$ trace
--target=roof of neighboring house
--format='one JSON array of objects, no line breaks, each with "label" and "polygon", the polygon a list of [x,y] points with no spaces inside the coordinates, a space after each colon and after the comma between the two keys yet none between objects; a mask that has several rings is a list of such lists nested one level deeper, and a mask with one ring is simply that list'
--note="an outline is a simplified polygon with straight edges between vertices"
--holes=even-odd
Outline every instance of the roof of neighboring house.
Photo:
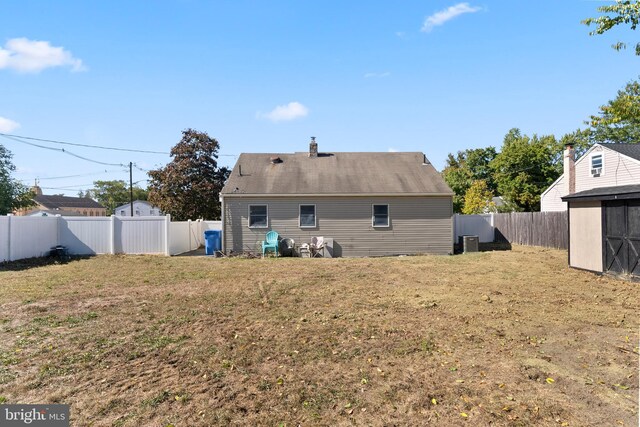
[{"label": "roof of neighboring house", "polygon": [[105,208],[104,206],[90,198],[72,197],[56,195],[37,195],[34,199],[37,203],[48,209],[73,208]]},{"label": "roof of neighboring house", "polygon": [[640,184],[634,184],[632,185],[616,186],[596,188],[583,191],[562,197],[562,201],[579,201],[602,200],[634,199],[640,199]]},{"label": "roof of neighboring house", "polygon": [[627,156],[640,161],[640,143],[633,144],[625,143],[602,143],[601,146],[615,151],[619,153]]},{"label": "roof of neighboring house", "polygon": [[[134,206],[136,204],[143,204],[147,205],[152,208],[154,208],[156,207],[147,201],[141,200],[134,200],[133,202]],[[113,210],[116,211],[122,209],[128,208],[130,207],[130,203],[127,203],[125,204],[117,207]]]},{"label": "roof of neighboring house", "polygon": [[54,216],[58,215],[63,216],[83,216],[82,214],[76,211],[60,210],[37,210],[32,212],[31,212],[27,215],[30,216]]},{"label": "roof of neighboring house", "polygon": [[[454,195],[451,190],[423,153],[415,152],[361,152],[319,153],[317,157],[310,157],[307,152],[289,154],[241,154],[221,194],[225,195],[238,194],[303,195],[354,195],[363,194],[434,195]],[[277,157],[279,161],[271,162]]]}]

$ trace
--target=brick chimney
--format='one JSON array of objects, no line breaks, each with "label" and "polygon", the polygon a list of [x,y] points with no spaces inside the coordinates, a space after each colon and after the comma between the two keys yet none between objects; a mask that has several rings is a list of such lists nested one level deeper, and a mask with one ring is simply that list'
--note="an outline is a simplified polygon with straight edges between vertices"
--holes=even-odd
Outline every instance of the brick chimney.
[{"label": "brick chimney", "polygon": [[311,141],[309,147],[309,156],[310,158],[314,158],[318,156],[318,146],[316,142],[315,141],[315,137],[311,137]]},{"label": "brick chimney", "polygon": [[575,151],[572,143],[567,143],[565,147],[563,158],[564,170],[564,190],[565,195],[567,195],[575,193]]}]

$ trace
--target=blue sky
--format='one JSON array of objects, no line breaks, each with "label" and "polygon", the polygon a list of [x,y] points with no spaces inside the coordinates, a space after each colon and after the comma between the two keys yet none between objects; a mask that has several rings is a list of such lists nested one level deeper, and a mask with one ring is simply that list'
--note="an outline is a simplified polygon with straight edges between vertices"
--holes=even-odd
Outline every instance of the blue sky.
[{"label": "blue sky", "polygon": [[[167,152],[180,138],[181,130],[190,127],[207,132],[221,143],[220,164],[232,166],[240,152],[291,152],[308,150],[309,136],[316,136],[320,151],[423,151],[440,170],[448,152],[491,145],[499,147],[508,129],[518,127],[525,133],[561,135],[583,126],[583,121],[640,72],[640,59],[629,51],[617,52],[609,47],[615,40],[636,41],[636,33],[621,27],[603,36],[591,37],[581,19],[597,15],[596,8],[608,2],[567,0],[458,2],[454,1],[349,2],[341,1],[208,1],[186,0],[147,2],[115,1],[103,2],[3,1],[0,16],[0,132],[68,142]],[[118,167],[95,164],[68,155],[0,138],[0,142],[12,151],[18,171],[16,177],[30,184],[38,176],[46,194],[61,193],[74,195],[97,179],[128,179],[128,173]],[[168,155],[118,152],[66,146],[74,154],[108,163],[135,163],[144,170],[169,162]],[[145,172],[135,170],[134,181],[146,179]],[[70,175],[85,175],[66,179],[47,179]]]}]

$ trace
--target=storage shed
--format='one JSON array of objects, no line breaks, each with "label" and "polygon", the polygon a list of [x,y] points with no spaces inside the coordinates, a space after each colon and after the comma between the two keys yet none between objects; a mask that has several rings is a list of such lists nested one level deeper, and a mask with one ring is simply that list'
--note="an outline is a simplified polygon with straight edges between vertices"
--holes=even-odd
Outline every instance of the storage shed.
[{"label": "storage shed", "polygon": [[597,188],[576,193],[563,197],[563,201],[568,202],[569,226],[569,265],[573,267],[598,272],[628,275],[634,278],[640,278],[640,184]]}]

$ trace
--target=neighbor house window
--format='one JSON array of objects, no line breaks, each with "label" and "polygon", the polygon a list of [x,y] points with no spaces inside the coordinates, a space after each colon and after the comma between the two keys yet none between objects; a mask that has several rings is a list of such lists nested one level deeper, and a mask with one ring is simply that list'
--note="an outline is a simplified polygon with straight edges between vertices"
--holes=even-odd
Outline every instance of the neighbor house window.
[{"label": "neighbor house window", "polygon": [[309,227],[307,228],[312,228],[316,227],[316,205],[299,205],[299,226],[302,228]]},{"label": "neighbor house window", "polygon": [[594,176],[598,176],[602,175],[603,171],[603,155],[601,154],[593,154],[591,157],[591,175]]},{"label": "neighbor house window", "polygon": [[385,204],[383,205],[373,205],[372,210],[373,210],[372,221],[372,225],[375,227],[389,227],[389,206]]},{"label": "neighbor house window", "polygon": [[249,228],[268,228],[268,210],[267,205],[249,205]]}]

